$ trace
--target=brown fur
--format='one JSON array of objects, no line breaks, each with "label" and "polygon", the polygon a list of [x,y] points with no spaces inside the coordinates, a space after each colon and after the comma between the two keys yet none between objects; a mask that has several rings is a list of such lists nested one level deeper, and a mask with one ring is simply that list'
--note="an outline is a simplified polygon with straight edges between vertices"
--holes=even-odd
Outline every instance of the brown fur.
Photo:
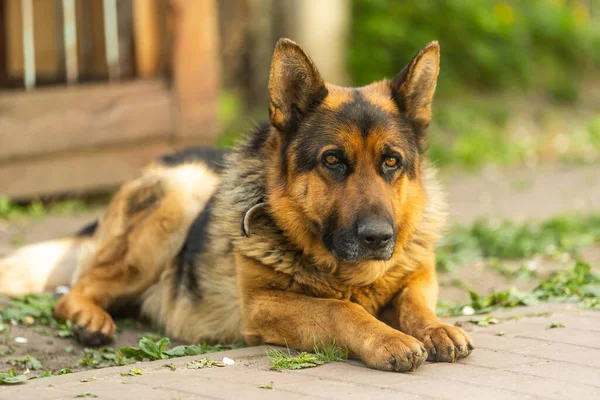
[{"label": "brown fur", "polygon": [[[119,191],[100,220],[89,250],[78,266],[71,291],[56,306],[57,318],[74,321],[80,340],[97,345],[111,338],[116,327],[107,310],[124,303],[141,302],[142,313],[164,329],[169,336],[190,342],[228,342],[244,338],[250,344],[271,343],[311,351],[316,343],[334,342],[375,369],[399,371],[416,370],[425,359],[452,362],[469,354],[473,348],[469,338],[461,329],[441,322],[434,314],[438,290],[435,272],[435,245],[445,225],[446,203],[434,170],[424,156],[425,130],[431,118],[431,105],[439,68],[439,47],[436,42],[427,45],[396,78],[353,89],[324,84],[311,60],[297,44],[282,39],[275,48],[269,86],[271,126],[260,129],[225,158],[221,172],[217,172],[200,159],[176,165],[153,164]],[[390,257],[341,257],[333,251],[326,235],[328,226],[335,223],[334,233],[352,227],[359,215],[390,216],[396,236]],[[314,158],[333,150],[342,152],[352,172],[340,179]],[[401,163],[398,172],[383,173],[382,156],[393,149]],[[202,249],[186,254],[187,244],[202,239]],[[196,233],[192,226],[203,214],[208,218]],[[245,217],[248,210],[264,202],[264,206]],[[362,109],[373,121],[362,122]],[[334,138],[329,142],[319,142],[323,138]],[[318,145],[315,155],[308,151]]]}]

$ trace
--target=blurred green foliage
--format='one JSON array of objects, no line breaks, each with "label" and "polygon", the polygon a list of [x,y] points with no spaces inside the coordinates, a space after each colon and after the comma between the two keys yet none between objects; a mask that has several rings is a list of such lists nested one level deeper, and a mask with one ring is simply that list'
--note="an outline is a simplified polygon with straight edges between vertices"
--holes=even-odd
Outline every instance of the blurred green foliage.
[{"label": "blurred green foliage", "polygon": [[429,41],[438,40],[443,51],[438,94],[442,96],[454,96],[463,86],[500,91],[511,90],[540,91],[556,100],[575,101],[584,75],[589,69],[600,69],[600,52],[594,50],[600,47],[599,22],[591,20],[590,5],[594,6],[597,14],[600,7],[598,0],[587,1],[579,0],[445,0],[405,1],[383,0],[353,0],[353,12],[349,58],[349,69],[354,82],[359,85],[378,80],[383,76],[394,77],[408,61],[408,57]]},{"label": "blurred green foliage", "polygon": [[437,256],[437,267],[440,272],[447,272],[478,260],[514,260],[539,256],[560,259],[565,253],[575,257],[585,248],[600,243],[600,213],[585,215],[570,214],[555,217],[540,224],[520,223],[509,221],[499,221],[479,220],[471,226],[455,225],[448,233],[438,247]]},{"label": "blurred green foliage", "polygon": [[[429,138],[429,155],[439,166],[454,165],[475,170],[486,164],[505,165],[534,165],[551,162],[596,162],[600,160],[600,110],[594,97],[588,96],[600,82],[600,0],[435,0],[413,1],[378,0],[352,0],[351,35],[348,48],[348,68],[353,84],[358,86],[396,75],[417,51],[430,41],[438,40],[441,46],[442,62]],[[252,122],[267,118],[266,107],[246,111],[237,97],[225,92],[220,101],[222,134],[218,145],[228,147],[252,128]]]}]

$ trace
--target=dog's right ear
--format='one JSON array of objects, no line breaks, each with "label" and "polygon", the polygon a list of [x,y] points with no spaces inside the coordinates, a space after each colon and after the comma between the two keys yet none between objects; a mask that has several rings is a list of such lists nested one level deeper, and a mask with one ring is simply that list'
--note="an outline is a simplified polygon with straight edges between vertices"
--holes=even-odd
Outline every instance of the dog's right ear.
[{"label": "dog's right ear", "polygon": [[415,125],[422,132],[428,126],[431,120],[431,105],[434,95],[440,68],[440,48],[437,41],[433,41],[420,50],[411,61],[394,79],[391,84],[394,99],[400,107],[401,111],[405,112]]},{"label": "dog's right ear", "polygon": [[327,93],[325,85],[316,67],[312,61],[299,45],[288,39],[281,39],[276,43],[271,66],[269,84],[269,114],[272,125],[283,132],[293,129],[296,125],[310,109],[312,105],[325,97]]}]

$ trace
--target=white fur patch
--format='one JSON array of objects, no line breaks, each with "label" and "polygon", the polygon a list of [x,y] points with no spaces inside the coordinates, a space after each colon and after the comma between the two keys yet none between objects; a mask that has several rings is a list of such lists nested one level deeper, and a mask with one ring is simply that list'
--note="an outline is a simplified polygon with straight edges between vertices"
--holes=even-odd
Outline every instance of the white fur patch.
[{"label": "white fur patch", "polygon": [[30,293],[39,293],[45,290],[52,289],[60,285],[66,285],[70,283],[70,279],[77,264],[78,258],[82,243],[88,239],[78,238],[67,238],[39,243],[21,248],[7,258],[0,260],[0,294],[15,296]]},{"label": "white fur patch", "polygon": [[162,169],[158,169],[154,171],[162,181],[166,183],[168,191],[173,191],[179,193],[187,214],[189,218],[195,218],[215,191],[220,181],[220,177],[203,163],[191,163],[182,165],[174,168]]}]

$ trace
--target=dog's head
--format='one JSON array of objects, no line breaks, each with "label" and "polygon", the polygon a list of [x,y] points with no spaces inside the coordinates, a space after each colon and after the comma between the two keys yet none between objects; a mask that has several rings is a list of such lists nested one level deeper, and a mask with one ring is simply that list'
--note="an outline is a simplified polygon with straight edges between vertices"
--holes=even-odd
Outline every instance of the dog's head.
[{"label": "dog's head", "polygon": [[420,171],[425,145],[425,131],[431,119],[431,105],[439,70],[439,47],[437,41],[427,44],[393,80],[385,80],[359,88],[343,88],[325,83],[314,64],[300,46],[286,38],[276,43],[269,80],[269,111],[271,123],[275,130],[273,163],[268,173],[269,201],[275,218],[289,238],[319,262],[349,270],[376,267],[381,270],[404,246],[421,218],[425,200]]}]

